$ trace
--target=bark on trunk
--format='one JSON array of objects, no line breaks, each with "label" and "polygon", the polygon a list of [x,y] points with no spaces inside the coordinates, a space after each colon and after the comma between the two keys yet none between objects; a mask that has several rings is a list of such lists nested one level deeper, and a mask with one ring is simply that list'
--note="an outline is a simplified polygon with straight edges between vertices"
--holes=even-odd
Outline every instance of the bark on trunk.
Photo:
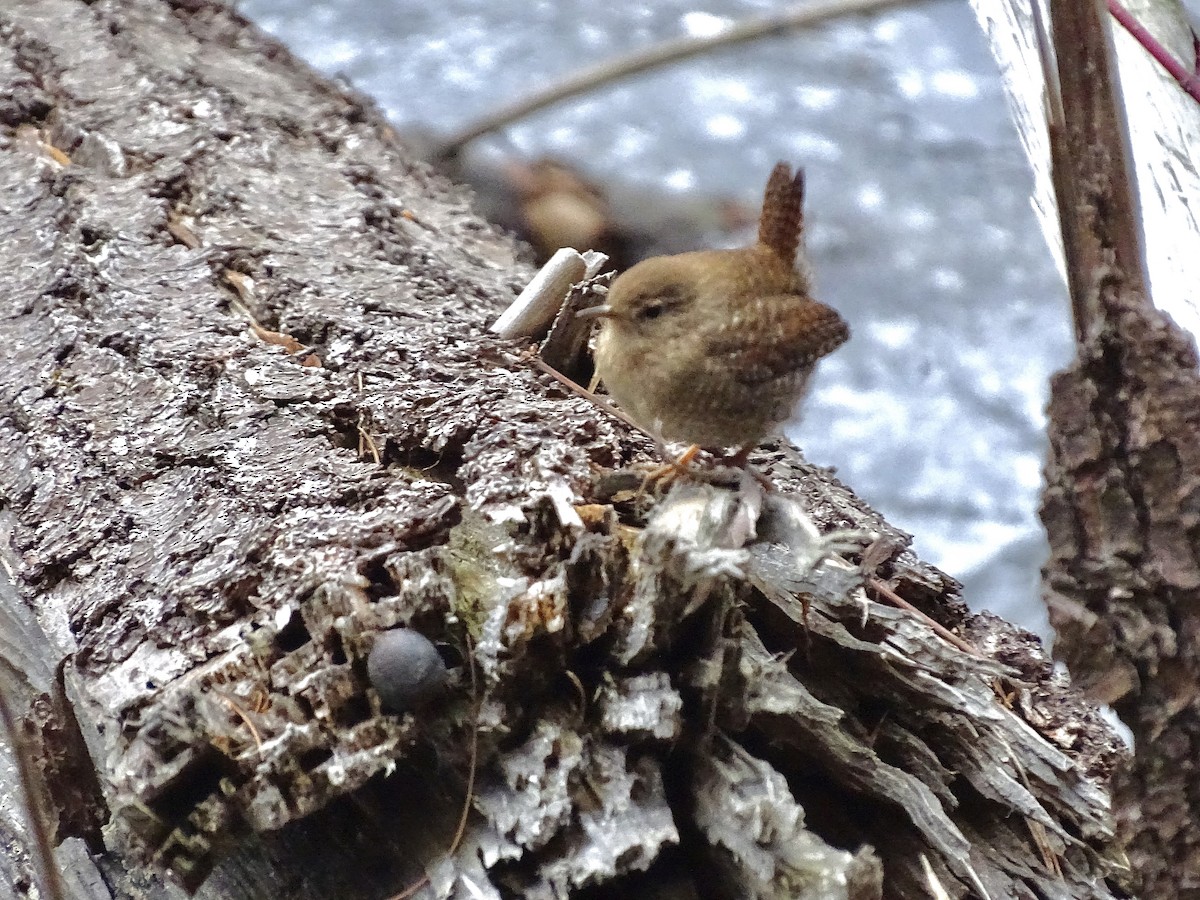
[{"label": "bark on trunk", "polygon": [[[899,897],[1113,897],[1107,778],[1120,752],[1109,731],[1049,665],[1034,639],[989,616],[967,616],[955,583],[911,554],[908,538],[785,445],[756,458],[779,489],[766,495],[753,483],[681,486],[665,497],[640,497],[615,470],[654,457],[647,441],[528,366],[519,347],[484,330],[528,278],[511,241],[471,215],[465,195],[412,159],[374,108],[313,74],[227,9],[208,0],[24,0],[0,9],[0,281],[6,327],[0,346],[0,502],[12,596],[0,594],[6,681],[42,766],[70,897],[178,897],[164,869],[207,897],[382,898],[429,872],[425,896]],[[381,632],[403,625],[433,639],[453,669],[447,691],[405,715],[387,714],[368,678],[365,659]],[[25,894],[32,878],[20,824],[6,812],[0,882]],[[915,616],[863,592],[870,575],[979,649],[956,647]],[[478,768],[466,834],[449,849],[477,746]]]},{"label": "bark on trunk", "polygon": [[1197,606],[1200,601],[1200,378],[1195,342],[1152,304],[1143,279],[1138,227],[1130,200],[1128,147],[1121,88],[1113,73],[1107,13],[1087,0],[1052,0],[1064,120],[1055,144],[1054,162],[1078,344],[1076,363],[1053,379],[1050,409],[1051,452],[1042,512],[1053,550],[1045,576],[1051,617],[1059,639],[1055,647],[1075,676],[1100,699],[1110,702],[1133,733],[1137,754],[1114,780],[1119,829],[1141,897],[1193,897],[1200,888],[1200,847],[1197,746],[1200,736],[1200,710]]},{"label": "bark on trunk", "polygon": [[1200,512],[1200,392],[1195,347],[1137,291],[1115,280],[1100,294],[1111,315],[1102,333],[1082,348],[1078,362],[1054,379],[1050,410],[1052,450],[1042,511],[1053,547],[1046,580],[1052,622],[1058,635],[1057,649],[1077,679],[1099,699],[1110,702],[1133,733],[1138,753],[1116,780],[1116,805],[1141,897],[1192,897],[1200,887],[1200,835],[1196,828],[1197,748],[1200,744],[1200,663],[1195,640],[1200,589],[1197,547]]}]

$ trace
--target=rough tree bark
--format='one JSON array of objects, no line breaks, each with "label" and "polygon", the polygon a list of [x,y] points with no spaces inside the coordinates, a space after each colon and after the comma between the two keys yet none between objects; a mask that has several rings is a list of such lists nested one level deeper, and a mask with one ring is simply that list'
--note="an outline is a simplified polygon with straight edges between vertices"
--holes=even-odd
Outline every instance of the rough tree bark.
[{"label": "rough tree bark", "polygon": [[[1078,345],[1077,360],[1053,379],[1050,412],[1051,451],[1042,511],[1053,551],[1044,573],[1051,618],[1059,638],[1055,649],[1094,696],[1110,703],[1133,732],[1137,752],[1114,780],[1119,829],[1141,897],[1192,898],[1200,891],[1200,690],[1200,428],[1200,376],[1195,341],[1154,305],[1146,286],[1129,182],[1124,108],[1114,76],[1105,15],[1087,1],[1051,0],[1065,119],[1056,138],[1054,163]],[[1180,216],[1175,227],[1196,239],[1195,230]],[[1190,200],[1181,189],[1167,207]]]},{"label": "rough tree bark", "polygon": [[[314,75],[229,10],[208,0],[24,0],[0,8],[0,281],[5,333],[0,345],[0,556],[13,584],[0,598],[6,684],[40,765],[70,897],[179,897],[165,870],[206,897],[382,898],[429,872],[425,896],[746,897],[1116,897],[1107,778],[1120,752],[1108,730],[1049,665],[1034,639],[989,616],[968,616],[953,581],[914,557],[907,538],[787,445],[756,457],[778,488],[684,484],[664,497],[639,497],[616,470],[654,457],[647,441],[530,368],[518,346],[489,337],[484,328],[529,276],[511,242],[471,214],[465,196],[408,156],[374,108]],[[366,676],[365,658],[381,631],[413,627],[437,642],[454,668],[447,692],[414,713],[387,715]],[[28,843],[8,799],[0,884],[30,894]],[[964,647],[862,589],[870,575],[978,648]],[[466,834],[449,853],[475,747],[479,763]],[[865,554],[817,531],[870,534]]]}]

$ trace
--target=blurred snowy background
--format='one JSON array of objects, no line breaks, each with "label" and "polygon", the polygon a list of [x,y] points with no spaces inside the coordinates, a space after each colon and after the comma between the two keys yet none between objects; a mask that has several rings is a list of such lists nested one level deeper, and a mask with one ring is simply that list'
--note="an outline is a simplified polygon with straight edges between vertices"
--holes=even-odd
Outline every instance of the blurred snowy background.
[{"label": "blurred snowy background", "polygon": [[[915,534],[918,552],[965,583],[967,602],[1048,634],[1037,583],[1046,548],[1036,513],[1045,446],[1043,413],[1050,374],[1072,355],[1066,295],[1029,205],[1031,177],[1005,106],[998,73],[968,5],[962,0],[924,0],[729,49],[638,76],[534,115],[471,149],[482,154],[550,155],[576,163],[590,177],[632,195],[640,189],[733,196],[754,208],[772,163],[782,158],[807,168],[809,244],[820,299],[837,307],[852,325],[852,341],[823,363],[799,424],[790,432],[812,462],[837,468],[840,477],[895,523]],[[378,101],[403,134],[408,127],[446,133],[586,65],[671,37],[711,34],[732,22],[778,10],[780,4],[756,0],[630,2],[417,0],[242,0],[237,7],[322,71],[345,78]]]}]

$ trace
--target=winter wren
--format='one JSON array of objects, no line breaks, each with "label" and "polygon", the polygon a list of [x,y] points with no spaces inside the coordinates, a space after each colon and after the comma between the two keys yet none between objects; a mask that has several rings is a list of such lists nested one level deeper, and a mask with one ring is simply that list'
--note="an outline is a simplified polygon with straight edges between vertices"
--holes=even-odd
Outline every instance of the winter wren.
[{"label": "winter wren", "polygon": [[663,438],[715,449],[738,445],[745,454],[790,417],[817,362],[849,338],[849,328],[836,311],[811,298],[806,259],[797,270],[796,257],[802,243],[804,178],[802,169],[793,177],[790,165],[779,162],[767,182],[756,244],[743,249],[699,251],[647,259],[624,272],[612,284],[605,304],[579,314],[603,319],[595,354],[596,368],[610,394],[635,421]]}]

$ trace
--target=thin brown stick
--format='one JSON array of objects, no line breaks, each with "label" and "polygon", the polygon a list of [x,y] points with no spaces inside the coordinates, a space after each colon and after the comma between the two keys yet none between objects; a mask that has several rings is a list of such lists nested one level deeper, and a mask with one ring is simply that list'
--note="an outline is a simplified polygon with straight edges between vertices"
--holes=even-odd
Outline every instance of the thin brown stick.
[{"label": "thin brown stick", "polygon": [[246,711],[231,697],[221,692],[217,692],[220,698],[243,722],[247,727],[253,738],[257,748],[261,754],[263,743],[258,730]]},{"label": "thin brown stick", "polygon": [[0,684],[0,724],[11,748],[20,785],[27,826],[32,843],[32,855],[37,873],[40,892],[49,900],[65,900],[66,894],[53,854],[52,846],[42,802],[42,792],[37,789],[41,781],[27,743],[19,732],[17,722],[13,715],[4,687]]},{"label": "thin brown stick", "polygon": [[442,142],[437,155],[442,158],[452,157],[471,141],[558,102],[641,72],[720,48],[776,35],[845,15],[867,13],[900,3],[906,0],[815,0],[772,15],[739,23],[716,35],[705,37],[684,37],[672,39],[581,71],[496,111],[465,127]]},{"label": "thin brown stick", "polygon": [[[372,436],[366,427],[366,413],[360,409],[357,423],[358,443],[358,457],[363,457],[369,451],[376,465],[382,465],[381,456],[378,447]],[[361,370],[355,373],[357,389],[360,394],[364,392],[364,383]]]},{"label": "thin brown stick", "polygon": [[870,577],[867,581],[868,586],[879,594],[893,605],[912,614],[935,631],[940,636],[957,648],[975,657],[983,658],[977,649],[969,643],[944,627],[908,601],[901,597],[886,584],[876,577]]},{"label": "thin brown stick", "polygon": [[656,437],[625,414],[602,398],[575,382],[535,356],[531,356],[528,361],[540,371],[548,375],[573,392],[587,399],[601,409],[653,440],[657,441]]},{"label": "thin brown stick", "polygon": [[381,456],[376,443],[370,433],[366,429],[364,422],[364,417],[360,412],[360,417],[357,426],[359,441],[358,453],[359,457],[365,456],[368,450],[376,465],[382,465]]},{"label": "thin brown stick", "polygon": [[471,681],[471,690],[474,706],[472,721],[473,739],[471,745],[466,793],[466,802],[464,803],[457,829],[451,844],[451,853],[456,852],[464,836],[469,814],[477,772],[479,741],[478,737],[479,719],[482,703],[478,685],[475,666],[473,642],[468,632],[465,637],[467,649],[468,668]]}]

